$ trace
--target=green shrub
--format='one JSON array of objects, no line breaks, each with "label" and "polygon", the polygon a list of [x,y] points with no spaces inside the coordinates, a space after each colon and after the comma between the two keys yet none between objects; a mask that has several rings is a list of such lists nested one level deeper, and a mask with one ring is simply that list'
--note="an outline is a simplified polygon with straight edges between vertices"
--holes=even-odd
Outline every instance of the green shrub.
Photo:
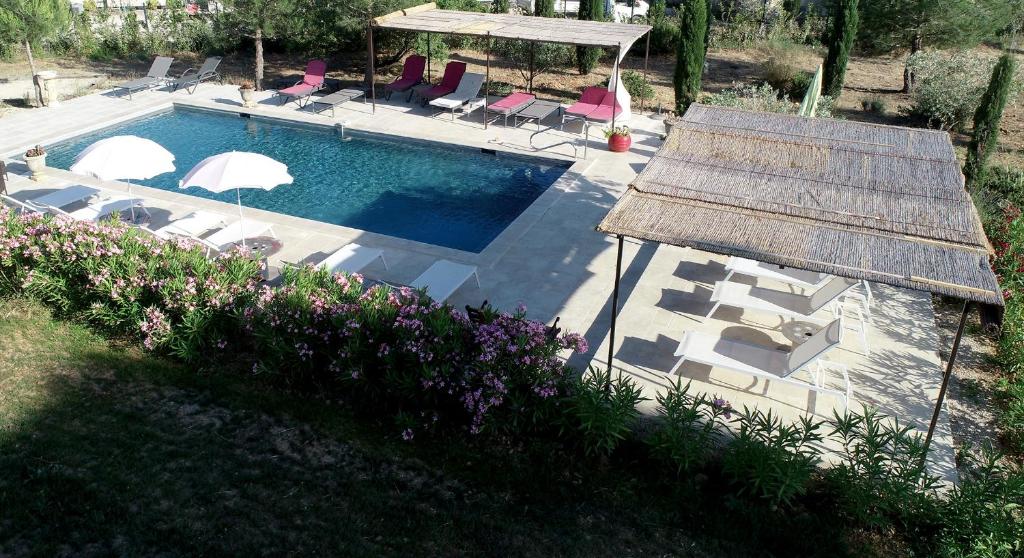
[{"label": "green shrub", "polygon": [[842,513],[858,524],[873,528],[889,528],[895,523],[904,528],[934,516],[938,479],[929,474],[925,466],[923,438],[911,426],[899,423],[898,419],[879,416],[877,411],[865,408],[863,414],[847,413],[834,416],[830,437],[838,438],[842,443],[841,461],[827,471],[827,477],[837,495]]},{"label": "green shrub", "polygon": [[670,389],[657,395],[659,425],[646,441],[653,456],[669,464],[679,475],[684,477],[705,466],[721,442],[722,418],[731,418],[732,408],[722,399],[710,398],[704,393],[694,396],[688,394],[690,383],[683,385],[681,377]]},{"label": "green shrub", "polygon": [[[927,120],[929,124],[948,130],[961,130],[974,114],[986,89],[996,61],[994,57],[967,51],[949,53],[937,51],[922,51],[908,58],[907,67],[916,75],[916,83],[912,96],[911,115]],[[1021,81],[1016,79],[1008,95],[1011,103],[1021,91]]]},{"label": "green shrub", "polygon": [[641,73],[634,71],[626,71],[622,73],[622,83],[631,96],[634,103],[639,103],[640,100],[649,101],[655,98],[655,92],[649,81],[645,79]]},{"label": "green shrub", "polygon": [[886,101],[881,97],[877,95],[874,95],[862,100],[861,103],[862,109],[867,112],[871,112],[883,115],[887,113],[888,109]]},{"label": "green shrub", "polygon": [[786,424],[770,410],[766,413],[758,409],[745,408],[730,424],[730,434],[732,438],[724,450],[722,468],[725,475],[737,489],[738,494],[768,503],[772,507],[792,505],[797,498],[806,492],[821,458],[813,445],[823,439],[819,431],[823,424],[802,416],[798,424]]},{"label": "green shrub", "polygon": [[781,98],[781,93],[766,83],[759,85],[735,86],[720,93],[705,95],[701,100],[704,104],[737,108],[747,110],[767,112],[795,114],[800,106]]},{"label": "green shrub", "polygon": [[639,415],[636,405],[644,400],[635,381],[620,375],[612,378],[610,372],[591,368],[590,372],[575,382],[571,396],[566,399],[567,408],[565,419],[568,423],[567,428],[570,437],[578,437],[586,455],[601,456],[609,456],[627,436],[631,433]]},{"label": "green shrub", "polygon": [[1024,554],[1024,473],[1017,467],[1002,464],[1002,456],[985,449],[980,458],[961,466],[967,471],[945,500],[941,502],[941,531],[939,538],[937,555],[950,558],[977,557],[1001,557],[1010,558]]}]

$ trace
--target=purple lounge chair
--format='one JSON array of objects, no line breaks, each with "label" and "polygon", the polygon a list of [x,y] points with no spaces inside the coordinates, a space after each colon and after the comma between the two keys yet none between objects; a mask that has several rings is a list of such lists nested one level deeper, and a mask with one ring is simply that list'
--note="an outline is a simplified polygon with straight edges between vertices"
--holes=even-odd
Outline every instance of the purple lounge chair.
[{"label": "purple lounge chair", "polygon": [[322,60],[312,60],[307,65],[305,75],[303,79],[292,86],[287,88],[278,90],[277,94],[282,98],[281,104],[291,100],[296,100],[301,108],[309,99],[312,94],[324,87],[327,63]]},{"label": "purple lounge chair", "polygon": [[420,55],[411,55],[405,60],[401,77],[390,83],[385,86],[385,99],[389,99],[393,92],[403,92],[409,90],[423,81],[423,75],[426,63],[426,58]]},{"label": "purple lounge chair", "polygon": [[586,120],[598,122],[610,122],[613,117],[613,106],[614,108],[614,116],[618,116],[622,111],[621,105],[616,101],[614,91],[608,91],[600,103],[595,109],[585,116]]},{"label": "purple lounge chair", "polygon": [[509,116],[521,110],[536,100],[536,97],[532,94],[520,92],[515,92],[510,95],[503,98],[487,106],[487,111],[492,112],[504,117],[504,125],[507,126],[507,120]]},{"label": "purple lounge chair", "polygon": [[564,110],[563,115],[563,122],[566,115],[581,118],[585,118],[599,106],[609,92],[607,88],[592,86],[584,90],[579,101]]},{"label": "purple lounge chair", "polygon": [[447,63],[441,82],[437,85],[423,92],[421,95],[424,105],[429,101],[454,93],[466,70],[466,63],[456,61],[452,61]]}]

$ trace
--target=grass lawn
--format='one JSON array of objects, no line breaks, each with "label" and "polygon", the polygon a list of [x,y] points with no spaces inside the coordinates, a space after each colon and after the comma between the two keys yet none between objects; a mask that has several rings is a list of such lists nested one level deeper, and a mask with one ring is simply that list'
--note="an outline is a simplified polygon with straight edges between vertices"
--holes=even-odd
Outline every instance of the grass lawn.
[{"label": "grass lawn", "polygon": [[697,540],[679,528],[679,520],[662,505],[650,505],[635,481],[589,483],[580,475],[549,472],[519,463],[514,455],[483,457],[461,443],[401,442],[385,426],[354,419],[346,409],[298,395],[282,395],[236,375],[199,372],[110,343],[84,327],[53,319],[47,309],[22,299],[0,300],[0,537],[0,555],[283,555],[576,555],[580,556],[673,555],[690,556],[745,555],[744,548]]}]

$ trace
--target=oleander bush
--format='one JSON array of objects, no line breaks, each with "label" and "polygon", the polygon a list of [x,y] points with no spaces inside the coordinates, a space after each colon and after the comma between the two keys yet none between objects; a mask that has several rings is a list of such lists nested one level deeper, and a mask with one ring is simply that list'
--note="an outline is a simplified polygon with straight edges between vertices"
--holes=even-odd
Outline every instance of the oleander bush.
[{"label": "oleander bush", "polygon": [[[807,419],[791,424],[772,413],[750,408],[737,413],[722,397],[688,393],[690,386],[679,383],[657,396],[658,412],[649,429],[637,429],[642,392],[636,380],[594,369],[580,377],[559,356],[588,349],[583,338],[525,318],[522,307],[510,315],[486,306],[464,312],[431,300],[421,292],[370,284],[358,275],[333,274],[307,267],[285,269],[279,286],[261,285],[261,261],[242,251],[209,258],[203,248],[185,240],[163,241],[117,221],[97,225],[40,215],[18,215],[0,211],[0,296],[27,295],[48,305],[59,314],[160,353],[220,371],[229,370],[302,392],[344,401],[395,418],[396,434],[408,440],[422,434],[469,433],[472,439],[517,451],[542,452],[547,463],[595,463],[572,456],[598,458],[603,467],[646,466],[645,472],[686,490],[679,507],[684,514],[741,512],[742,522],[769,521],[757,537],[812,522],[817,513],[859,529],[901,538],[918,555],[967,556],[1013,556],[1021,553],[1024,474],[989,455],[947,496],[923,468],[921,437],[902,425],[867,409],[822,422]],[[820,446],[831,441],[845,448],[837,464],[822,465]],[[1010,228],[1023,223],[1016,214]]]}]

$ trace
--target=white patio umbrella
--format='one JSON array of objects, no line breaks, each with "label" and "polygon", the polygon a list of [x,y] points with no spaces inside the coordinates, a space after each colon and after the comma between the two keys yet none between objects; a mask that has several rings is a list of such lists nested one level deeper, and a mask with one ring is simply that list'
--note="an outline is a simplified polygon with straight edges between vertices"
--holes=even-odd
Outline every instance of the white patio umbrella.
[{"label": "white patio umbrella", "polygon": [[[173,154],[152,140],[130,135],[121,135],[100,140],[85,148],[76,158],[70,170],[75,173],[91,175],[101,180],[124,180],[128,182],[128,193],[131,198],[131,180],[145,180],[167,172],[175,171]],[[135,221],[134,202],[131,206],[132,221]]]},{"label": "white patio umbrella", "polygon": [[195,186],[217,193],[235,189],[238,203],[243,248],[245,246],[243,217],[240,193],[240,188],[256,188],[270,190],[279,185],[293,183],[293,178],[289,173],[286,165],[264,155],[254,153],[233,151],[208,157],[193,167],[179,183],[180,189]]}]

